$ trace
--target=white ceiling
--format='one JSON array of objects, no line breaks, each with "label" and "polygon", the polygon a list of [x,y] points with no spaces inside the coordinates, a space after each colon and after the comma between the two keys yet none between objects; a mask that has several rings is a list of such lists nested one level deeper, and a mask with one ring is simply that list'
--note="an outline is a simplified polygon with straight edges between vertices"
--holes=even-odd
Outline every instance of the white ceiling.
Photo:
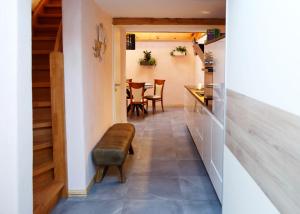
[{"label": "white ceiling", "polygon": [[225,18],[225,8],[226,0],[95,0],[103,9],[114,17],[140,17],[163,18]]}]

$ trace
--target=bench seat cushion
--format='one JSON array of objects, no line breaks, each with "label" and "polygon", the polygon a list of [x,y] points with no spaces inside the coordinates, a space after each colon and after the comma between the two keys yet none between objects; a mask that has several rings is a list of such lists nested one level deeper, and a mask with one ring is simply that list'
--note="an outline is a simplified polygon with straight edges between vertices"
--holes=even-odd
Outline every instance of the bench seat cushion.
[{"label": "bench seat cushion", "polygon": [[104,165],[102,166],[111,165],[122,165],[125,160],[131,143],[133,139],[135,133],[135,129],[133,125],[128,123],[118,123],[109,128],[108,130],[101,139],[96,146],[93,151],[93,157],[95,165]]}]

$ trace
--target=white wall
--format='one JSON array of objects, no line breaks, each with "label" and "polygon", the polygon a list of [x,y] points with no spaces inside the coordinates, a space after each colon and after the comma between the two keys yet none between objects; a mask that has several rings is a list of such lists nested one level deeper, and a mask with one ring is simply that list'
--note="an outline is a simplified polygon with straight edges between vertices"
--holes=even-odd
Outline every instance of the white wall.
[{"label": "white wall", "polygon": [[[67,130],[68,170],[69,188],[70,192],[79,191],[84,191],[94,175],[94,167],[91,158],[91,151],[106,130],[112,123],[112,46],[111,42],[112,34],[112,18],[107,14],[92,0],[75,0],[73,1],[63,0],[63,24],[65,67],[66,126]],[[104,58],[101,62],[94,57],[92,48],[97,35],[96,32],[96,25],[102,22],[107,35],[107,48]]]},{"label": "white wall", "polygon": [[[99,8],[93,0],[84,0],[82,17],[83,27],[82,53],[83,59],[83,85],[84,107],[85,120],[84,124],[85,132],[86,152],[87,170],[87,181],[86,186],[88,184],[95,174],[94,166],[91,157],[91,151],[107,129],[112,125],[113,118],[112,99],[112,76],[113,78],[112,69],[112,17],[104,12],[101,8]],[[96,32],[96,25],[100,23],[103,23],[107,38],[107,45],[105,55],[101,62],[93,56],[94,54],[91,48],[94,44],[94,41],[97,35]]]},{"label": "white wall", "polygon": [[0,184],[1,193],[0,198],[1,204],[0,209],[0,213],[8,213],[12,214],[25,213],[32,213],[32,102],[31,79],[31,2],[25,1],[11,0],[3,2],[0,9],[0,24],[1,34],[0,45],[2,49],[0,56],[0,76],[0,98],[2,102],[0,108],[1,115],[0,118],[0,167],[1,171]]},{"label": "white wall", "polygon": [[[189,85],[194,84],[195,74],[195,59],[191,42],[136,42],[136,50],[126,50],[126,77],[132,79],[137,82],[149,82],[153,83],[155,79],[165,79],[164,98],[164,106],[183,106],[184,100],[184,85]],[[145,66],[140,66],[138,62],[140,58],[143,58],[143,50],[147,50],[152,52],[152,56],[156,59],[158,65],[149,67]],[[187,56],[174,57],[170,56],[170,52],[178,46],[186,46],[188,52]],[[147,93],[153,94],[153,90],[147,90]]]},{"label": "white wall", "polygon": [[[82,92],[83,82],[82,78],[83,74],[82,67],[82,27],[81,16],[82,18],[81,0],[72,0],[74,1],[63,0],[63,37],[65,84],[65,101],[67,145],[68,175],[68,184],[70,190],[77,190],[84,189],[86,184],[85,167],[85,157],[84,150],[85,152],[84,137],[84,127],[83,91]],[[75,16],[72,14],[78,14]]]},{"label": "white wall", "polygon": [[[296,0],[279,1],[267,0],[263,1],[255,0],[249,1],[227,0],[227,34],[226,41],[227,45],[226,62],[226,82],[228,88],[274,106],[295,114],[300,116],[300,101],[299,97],[300,91],[299,82],[300,78],[299,65],[299,61],[300,39],[300,29],[294,26],[299,26],[300,14],[298,10],[300,2]],[[273,205],[269,202],[267,197],[260,189],[242,166],[236,163],[238,162],[229,151],[224,153],[224,194],[223,213],[237,214],[242,213],[272,214],[277,212]],[[278,41],[278,35],[283,35],[284,31],[285,39]]]}]

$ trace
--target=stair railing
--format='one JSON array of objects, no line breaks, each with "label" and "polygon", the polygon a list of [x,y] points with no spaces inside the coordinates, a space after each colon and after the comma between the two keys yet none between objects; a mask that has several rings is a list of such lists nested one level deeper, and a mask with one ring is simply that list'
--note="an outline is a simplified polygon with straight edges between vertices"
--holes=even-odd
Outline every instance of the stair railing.
[{"label": "stair railing", "polygon": [[44,5],[45,5],[50,1],[48,0],[40,0],[40,1],[34,10],[32,16],[32,25],[34,28],[37,24],[37,20],[38,16],[42,11],[44,7]]},{"label": "stair railing", "polygon": [[54,169],[54,174],[55,180],[64,183],[64,187],[62,192],[62,196],[67,197],[67,176],[66,151],[65,116],[65,110],[64,87],[64,60],[62,50],[62,22],[57,33],[55,42],[54,49],[50,54],[50,74],[51,96],[51,103],[52,125],[53,153],[54,161],[55,168]]}]

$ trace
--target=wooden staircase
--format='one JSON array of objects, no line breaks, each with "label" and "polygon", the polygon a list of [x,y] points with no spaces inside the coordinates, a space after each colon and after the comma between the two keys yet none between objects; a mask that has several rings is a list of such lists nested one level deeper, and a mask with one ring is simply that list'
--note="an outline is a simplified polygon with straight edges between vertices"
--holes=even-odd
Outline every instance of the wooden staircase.
[{"label": "wooden staircase", "polygon": [[32,14],[32,80],[33,124],[33,187],[34,213],[39,214],[49,213],[61,197],[67,196],[66,162],[65,153],[65,130],[64,107],[63,63],[62,44],[62,13],[61,0],[42,0]]}]

